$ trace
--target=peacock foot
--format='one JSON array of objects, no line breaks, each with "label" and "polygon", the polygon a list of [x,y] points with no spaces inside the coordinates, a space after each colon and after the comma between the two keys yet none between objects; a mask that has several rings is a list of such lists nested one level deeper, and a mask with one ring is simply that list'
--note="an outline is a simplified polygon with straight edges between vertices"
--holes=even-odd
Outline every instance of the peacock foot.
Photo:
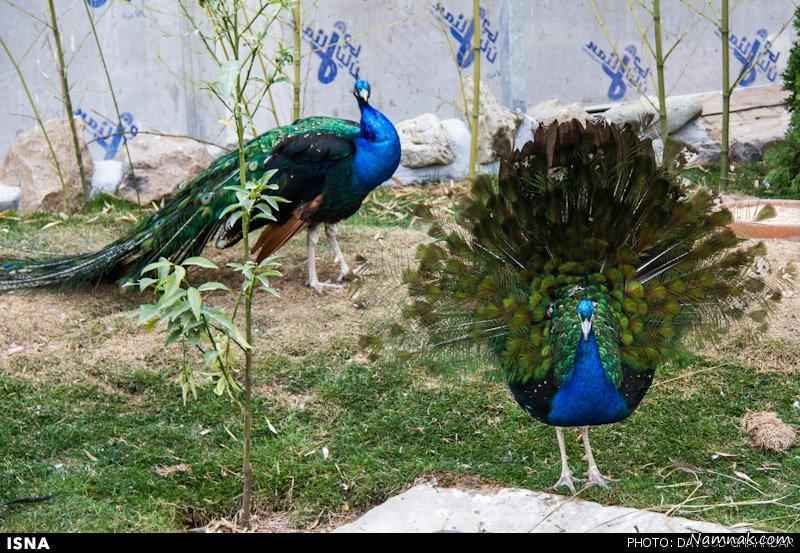
[{"label": "peacock foot", "polygon": [[604,488],[608,488],[613,480],[602,475],[599,470],[595,467],[590,467],[587,473],[587,481],[588,485],[595,485]]},{"label": "peacock foot", "polygon": [[318,295],[324,295],[324,290],[328,289],[341,290],[345,288],[346,285],[327,282],[309,281],[307,284],[307,286],[313,289]]},{"label": "peacock foot", "polygon": [[571,473],[568,469],[563,471],[560,478],[556,483],[551,489],[556,490],[561,487],[566,487],[570,490],[573,495],[576,494],[576,489],[573,478]]},{"label": "peacock foot", "polygon": [[346,265],[342,265],[341,271],[337,277],[336,282],[338,283],[342,283],[352,274],[350,268]]}]

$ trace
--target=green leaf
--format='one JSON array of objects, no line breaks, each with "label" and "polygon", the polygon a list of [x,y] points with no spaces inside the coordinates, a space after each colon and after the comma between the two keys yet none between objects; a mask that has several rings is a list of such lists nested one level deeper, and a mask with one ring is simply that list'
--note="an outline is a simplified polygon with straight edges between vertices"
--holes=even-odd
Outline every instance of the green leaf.
[{"label": "green leaf", "polygon": [[152,271],[156,270],[160,273],[162,269],[170,268],[170,262],[162,257],[158,262],[152,263],[148,265],[142,270],[142,275]]},{"label": "green leaf", "polygon": [[224,394],[226,387],[226,382],[224,378],[220,378],[217,383],[214,389],[214,393],[218,396],[222,396]]},{"label": "green leaf", "polygon": [[220,65],[217,81],[217,93],[224,99],[232,98],[234,95],[237,79],[240,69],[239,61],[234,59],[235,60],[230,60]]},{"label": "green leaf", "polygon": [[207,269],[218,269],[218,266],[209,260],[205,258],[201,257],[191,257],[193,258],[186,259],[183,263],[184,266],[195,266]]},{"label": "green leaf", "polygon": [[197,319],[201,318],[202,299],[198,289],[191,286],[187,291],[187,298],[192,311]]},{"label": "green leaf", "polygon": [[[150,278],[142,278],[138,283],[138,284],[140,291],[144,291],[150,287],[152,285],[158,282],[156,279]],[[129,283],[132,284],[136,284],[134,283]]]},{"label": "green leaf", "polygon": [[149,305],[141,305],[139,308],[139,316],[138,323],[141,325],[151,322],[154,319],[158,318],[159,309],[157,305],[147,304]]},{"label": "green leaf", "polygon": [[238,204],[231,204],[222,211],[219,218],[221,219],[225,218],[225,216],[232,212],[237,210],[239,208]]},{"label": "green leaf", "polygon": [[204,362],[206,367],[212,367],[215,362],[219,356],[219,353],[215,350],[208,350],[204,355]]},{"label": "green leaf", "polygon": [[170,275],[167,279],[165,285],[164,298],[170,298],[179,291],[181,280],[177,272]]},{"label": "green leaf", "polygon": [[217,291],[218,290],[230,291],[230,288],[221,283],[217,282],[209,282],[201,285],[198,289],[201,292]]}]

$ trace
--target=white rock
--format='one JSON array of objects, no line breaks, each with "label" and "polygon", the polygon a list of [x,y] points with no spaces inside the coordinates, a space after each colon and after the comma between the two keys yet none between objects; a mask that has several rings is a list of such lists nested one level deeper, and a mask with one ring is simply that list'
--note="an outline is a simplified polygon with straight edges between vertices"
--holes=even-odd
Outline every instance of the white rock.
[{"label": "white rock", "polygon": [[742,527],[734,530],[715,524],[667,516],[663,514],[615,506],[609,507],[579,499],[519,489],[503,489],[491,492],[482,492],[437,488],[429,484],[419,485],[373,509],[354,522],[338,528],[335,533],[434,533],[449,532],[472,533],[553,533],[576,532],[619,533],[714,532],[718,533],[747,532],[749,528]]},{"label": "white rock", "polygon": [[[65,119],[54,119],[45,122],[45,128],[60,166],[64,182],[63,188],[56,170],[50,150],[44,135],[38,126],[20,134],[17,140],[10,148],[0,170],[0,180],[4,185],[20,188],[19,211],[24,214],[39,211],[59,212],[65,210],[65,193],[67,211],[77,209],[83,202],[83,184],[81,180],[69,122]],[[91,178],[93,163],[83,135],[84,123],[76,118],[76,128],[87,178]]]},{"label": "white rock", "polygon": [[130,169],[127,165],[127,157],[124,153],[118,154],[126,165],[126,176],[117,193],[121,198],[137,202],[137,187],[139,194],[139,199],[143,205],[159,201],[174,194],[180,186],[207,168],[213,160],[205,145],[190,139],[141,134],[128,143],[135,176],[135,184],[130,180]]},{"label": "white rock", "polygon": [[[496,161],[498,156],[494,148],[495,140],[504,140],[510,143],[514,140],[517,129],[521,121],[521,117],[499,103],[495,96],[490,91],[487,85],[482,85],[480,93],[479,129],[478,155],[479,163],[488,164]],[[473,78],[469,77],[464,80],[468,116],[471,117],[474,94]]]},{"label": "white rock", "polygon": [[21,188],[15,187],[0,185],[0,212],[5,211],[15,211],[19,209],[19,205],[21,194]]},{"label": "white rock", "polygon": [[592,120],[593,116],[587,112],[584,107],[580,103],[563,104],[557,99],[551,99],[540,103],[528,109],[527,116],[536,122],[533,128],[534,133],[540,124],[549,125],[555,122],[563,123],[576,119],[583,122]]},{"label": "white rock", "polygon": [[401,165],[410,168],[418,168],[450,164],[454,161],[455,155],[451,147],[447,131],[440,120],[435,114],[427,113],[412,119],[401,122],[396,126],[401,139],[402,150]]},{"label": "white rock", "polygon": [[[425,167],[419,168],[409,168],[401,165],[387,185],[399,184],[400,185],[421,184],[446,181],[460,181],[466,179],[469,173],[469,161],[471,137],[470,131],[466,124],[460,119],[448,119],[440,122],[447,134],[450,146],[454,156],[453,162],[447,165]],[[492,174],[496,174],[499,168],[499,163],[481,165],[480,172]]]},{"label": "white rock", "polygon": [[115,194],[123,178],[123,163],[115,160],[94,161],[94,173],[92,177],[92,188],[91,195],[95,196],[99,194]]},{"label": "white rock", "polygon": [[[790,115],[783,105],[789,94],[778,85],[761,87],[738,89],[731,97],[730,133],[731,139],[731,161],[752,161],[763,157],[764,150],[770,145],[784,138],[790,122]],[[703,115],[672,136],[680,141],[696,154],[691,164],[704,165],[718,162],[721,148],[722,118],[722,99],[719,93],[702,95],[703,105]]]},{"label": "white rock", "polygon": [[[659,133],[658,112],[658,98],[647,98],[643,97],[639,101],[615,105],[607,111],[602,114],[603,118],[612,123],[618,124],[631,123],[638,123],[648,115],[652,116],[653,123],[650,134],[655,135]],[[667,115],[668,131],[671,135],[699,116],[703,110],[703,104],[702,97],[695,95],[675,96],[667,98]]]}]

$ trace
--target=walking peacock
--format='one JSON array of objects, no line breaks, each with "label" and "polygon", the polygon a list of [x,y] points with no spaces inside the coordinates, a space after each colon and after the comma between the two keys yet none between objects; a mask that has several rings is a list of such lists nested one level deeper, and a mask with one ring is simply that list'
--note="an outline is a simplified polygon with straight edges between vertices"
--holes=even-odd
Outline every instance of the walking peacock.
[{"label": "walking peacock", "polygon": [[436,240],[418,249],[419,267],[404,276],[412,300],[406,312],[432,347],[480,347],[489,352],[519,405],[533,417],[556,428],[562,463],[561,477],[556,485],[576,491],[566,456],[563,427],[581,427],[591,485],[607,486],[607,481],[597,468],[588,438],[588,427],[621,421],[633,413],[650,387],[656,367],[675,352],[679,338],[701,323],[706,334],[725,331],[731,322],[747,314],[762,324],[770,302],[781,297],[750,271],[756,257],[766,253],[763,244],[743,248],[727,225],[732,221],[729,211],[715,208],[714,197],[703,189],[691,193],[656,165],[650,140],[641,140],[634,128],[574,121],[539,128],[532,143],[502,156],[499,178],[479,176],[453,230],[434,225],[430,233]]},{"label": "walking peacock", "polygon": [[[323,223],[340,268],[339,283],[349,271],[336,237],[336,223],[355,214],[369,193],[392,176],[400,162],[400,141],[393,123],[369,103],[371,88],[365,80],[356,81],[354,92],[361,114],[361,123],[329,117],[311,117],[271,130],[245,145],[250,179],[257,180],[268,171],[277,170],[271,182],[279,187],[271,193],[285,200],[276,216],[278,220],[263,231],[253,249],[259,262],[276,251],[303,228],[308,227],[308,285],[320,294],[324,287],[338,287],[342,285],[319,282],[316,269],[316,247],[319,235],[319,225]],[[205,171],[182,188],[177,195],[160,210],[137,226],[130,234],[98,252],[54,259],[32,260],[0,260],[0,291],[91,281],[106,278],[136,280],[144,267],[162,257],[178,262],[200,253],[215,236],[217,248],[228,248],[242,239],[241,222],[232,217],[226,219],[221,216],[227,207],[237,201],[233,192],[225,188],[239,184],[238,151],[218,159]]]}]

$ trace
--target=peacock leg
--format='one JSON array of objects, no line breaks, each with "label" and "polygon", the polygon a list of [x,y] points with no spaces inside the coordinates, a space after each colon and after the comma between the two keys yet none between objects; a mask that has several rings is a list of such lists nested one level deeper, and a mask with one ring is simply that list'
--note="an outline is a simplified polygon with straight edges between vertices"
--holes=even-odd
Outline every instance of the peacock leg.
[{"label": "peacock leg", "polygon": [[317,294],[322,294],[324,288],[331,288],[342,289],[342,285],[319,282],[316,267],[316,250],[319,239],[319,228],[317,224],[309,228],[307,239],[308,286],[312,288]]},{"label": "peacock leg", "polygon": [[330,225],[326,224],[326,236],[335,254],[335,262],[339,264],[340,272],[337,278],[337,282],[339,283],[343,282],[350,272],[350,269],[346,262],[337,239],[337,228],[335,224]]},{"label": "peacock leg", "polygon": [[587,476],[589,484],[597,485],[604,488],[608,487],[610,480],[603,476],[600,472],[594,458],[589,440],[589,427],[583,427],[582,432],[582,439],[584,444],[588,466]]},{"label": "peacock leg", "polygon": [[557,482],[552,489],[556,489],[565,485],[574,494],[576,493],[576,489],[573,480],[572,474],[568,464],[563,428],[557,426],[556,431],[561,458],[562,466],[560,479]]}]

